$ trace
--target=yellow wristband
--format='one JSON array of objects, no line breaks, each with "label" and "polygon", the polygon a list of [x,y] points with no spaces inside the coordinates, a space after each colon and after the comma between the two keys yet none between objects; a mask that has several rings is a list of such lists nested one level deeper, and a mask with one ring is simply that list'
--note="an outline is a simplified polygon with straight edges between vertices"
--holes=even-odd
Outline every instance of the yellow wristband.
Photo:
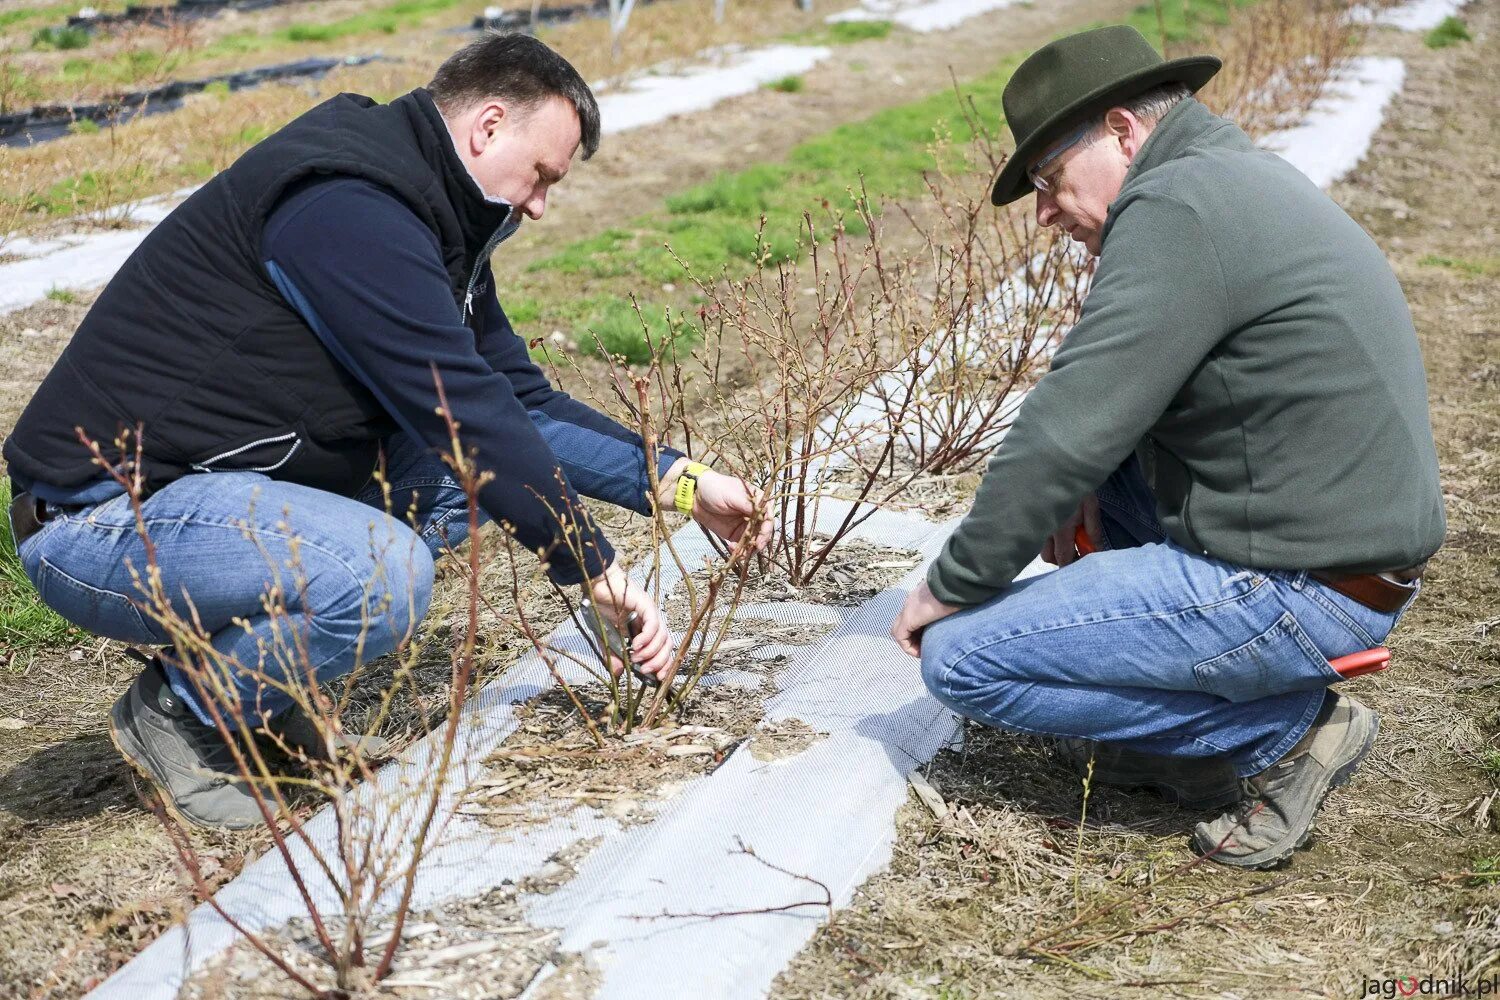
[{"label": "yellow wristband", "polygon": [[703,473],[709,471],[709,467],[701,463],[690,462],[678,478],[675,489],[674,504],[676,510],[685,514],[691,514],[693,510],[699,476]]}]

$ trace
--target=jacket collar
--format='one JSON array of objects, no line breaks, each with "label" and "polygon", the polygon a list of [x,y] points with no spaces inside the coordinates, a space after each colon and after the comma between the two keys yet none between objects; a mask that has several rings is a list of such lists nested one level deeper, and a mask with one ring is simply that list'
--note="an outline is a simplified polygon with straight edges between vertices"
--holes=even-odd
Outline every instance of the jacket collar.
[{"label": "jacket collar", "polygon": [[1129,185],[1136,176],[1162,164],[1186,154],[1190,149],[1219,128],[1229,126],[1229,122],[1212,113],[1197,99],[1190,97],[1173,106],[1161,120],[1143,145],[1127,172],[1124,184]]},{"label": "jacket collar", "polygon": [[509,205],[486,196],[459,155],[447,125],[430,94],[425,88],[418,88],[393,103],[405,104],[422,155],[433,168],[458,220],[468,256],[474,258],[480,255],[492,237],[511,217],[515,210]]},{"label": "jacket collar", "polygon": [[1151,169],[1189,154],[1194,149],[1217,137],[1223,129],[1240,132],[1232,123],[1214,114],[1196,98],[1188,97],[1171,108],[1157,125],[1140,149],[1127,170],[1118,195],[1110,205],[1102,235],[1106,239],[1119,210],[1126,202],[1125,193]]}]

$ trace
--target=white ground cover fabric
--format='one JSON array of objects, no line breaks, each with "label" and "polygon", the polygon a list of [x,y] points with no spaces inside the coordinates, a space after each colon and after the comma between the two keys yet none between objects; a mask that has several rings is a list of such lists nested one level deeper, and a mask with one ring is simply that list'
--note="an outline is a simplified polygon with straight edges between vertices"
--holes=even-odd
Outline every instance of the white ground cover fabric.
[{"label": "white ground cover fabric", "polygon": [[1300,125],[1265,137],[1261,145],[1280,154],[1321,187],[1326,188],[1352,171],[1364,156],[1392,97],[1399,92],[1404,80],[1405,66],[1399,58],[1363,57],[1353,60],[1337,74]]},{"label": "white ground cover fabric", "polygon": [[1415,0],[1402,6],[1372,11],[1367,8],[1356,8],[1350,13],[1357,22],[1393,27],[1405,31],[1429,31],[1448,17],[1456,15],[1465,6],[1466,0]]},{"label": "white ground cover fabric", "polygon": [[106,283],[156,224],[160,221],[194,189],[188,189],[134,203],[112,214],[142,225],[138,228],[88,232],[46,240],[19,238],[0,245],[0,252],[20,256],[22,260],[0,265],[0,315],[21,308],[43,299],[50,290],[82,291],[98,287]]},{"label": "white ground cover fabric", "polygon": [[622,83],[614,90],[606,90],[604,85],[597,85],[603,133],[609,134],[653,124],[677,115],[704,110],[726,99],[753,92],[764,84],[805,73],[831,54],[830,48],[816,46],[776,45],[757,49],[724,49],[699,54],[710,60],[709,64],[688,67],[675,73],[648,72]]},{"label": "white ground cover fabric", "polygon": [[[502,834],[454,812],[453,796],[443,803],[444,832],[421,871],[414,906],[422,909],[535,873],[553,853],[583,838],[603,837],[571,881],[550,895],[528,897],[525,904],[532,923],[560,929],[562,950],[585,953],[601,974],[599,996],[609,998],[749,998],[763,996],[777,973],[810,938],[822,915],[818,907],[718,919],[651,919],[665,911],[706,913],[769,907],[813,898],[812,889],[734,852],[741,841],[771,863],[825,882],[838,905],[847,905],[855,888],[889,860],[896,810],[905,799],[907,775],[955,735],[955,720],[924,691],[917,664],[899,651],[887,632],[905,596],[953,527],[884,511],[860,526],[859,534],[880,543],[920,549],[925,561],[894,587],[855,609],[836,609],[788,603],[744,609],[740,614],[804,621],[837,616],[835,631],[809,646],[795,648],[791,663],[778,674],[779,693],[767,703],[767,722],[796,718],[828,735],[804,752],[778,761],[757,761],[742,745],[715,772],[686,786],[651,822],[626,829],[602,813],[581,807],[543,824]],[[1271,138],[1281,154],[1324,185],[1359,161],[1401,76],[1399,61],[1358,59],[1314,111],[1310,123]],[[233,942],[234,932],[206,906],[199,906],[185,925],[167,932],[91,995],[108,1000],[172,998],[185,977]],[[528,656],[466,707],[460,741],[459,787],[516,725],[513,708],[552,683],[538,657]],[[274,854],[259,859],[218,894],[218,902],[254,930],[276,928],[302,911],[280,857]],[[406,786],[435,748],[431,737],[381,771],[379,782],[358,794],[376,795]],[[690,564],[707,549],[696,527],[679,534],[679,549]],[[327,810],[308,825],[309,834],[328,844],[335,833]],[[583,645],[571,624],[551,640],[556,645]],[[321,906],[330,904],[331,886],[313,882]],[[838,502],[824,502],[826,519],[840,514]],[[1343,128],[1346,117],[1364,124]],[[1034,562],[1027,575],[1047,568]]]}]

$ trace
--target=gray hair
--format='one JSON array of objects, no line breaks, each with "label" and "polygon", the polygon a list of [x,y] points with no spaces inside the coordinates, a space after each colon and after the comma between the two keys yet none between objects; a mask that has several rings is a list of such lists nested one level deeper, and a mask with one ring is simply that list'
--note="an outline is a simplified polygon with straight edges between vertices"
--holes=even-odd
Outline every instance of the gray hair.
[{"label": "gray hair", "polygon": [[1172,107],[1191,96],[1192,92],[1186,84],[1171,82],[1151,89],[1117,106],[1130,112],[1136,117],[1152,125],[1158,123]]},{"label": "gray hair", "polygon": [[527,35],[491,33],[457,51],[442,64],[427,89],[446,118],[490,99],[502,97],[529,111],[550,97],[560,97],[572,103],[580,122],[583,160],[591,158],[600,141],[600,112],[594,94],[576,70],[567,60],[540,41]]},{"label": "gray hair", "polygon": [[[1186,84],[1171,82],[1153,88],[1128,100],[1112,106],[1126,110],[1152,128],[1175,106],[1193,95],[1191,89]],[[1109,109],[1097,115],[1090,130],[1079,145],[1092,145],[1104,136],[1105,117]]]}]

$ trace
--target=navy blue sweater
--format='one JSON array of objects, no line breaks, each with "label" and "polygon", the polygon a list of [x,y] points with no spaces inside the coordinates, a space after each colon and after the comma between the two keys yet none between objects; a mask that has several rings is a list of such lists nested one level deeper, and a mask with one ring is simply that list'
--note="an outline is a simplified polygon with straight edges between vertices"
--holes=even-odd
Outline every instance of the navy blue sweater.
[{"label": "navy blue sweater", "polygon": [[[398,197],[367,180],[339,177],[315,180],[290,193],[267,219],[261,247],[273,280],[338,361],[369,389],[408,435],[440,452],[450,449],[447,428],[439,413],[431,366],[436,365],[464,446],[475,451],[479,468],[496,473],[479,497],[489,517],[512,525],[523,544],[540,549],[557,534],[558,511],[578,507],[574,491],[649,515],[652,504],[642,442],[637,434],[555,388],[529,356],[525,342],[512,329],[498,301],[488,263],[483,266],[472,302],[477,321],[471,329],[458,315],[435,236]],[[587,523],[583,568],[557,547],[550,554],[550,575],[561,584],[597,574],[614,556],[608,541]],[[682,453],[662,448],[658,470],[662,475]]]}]

